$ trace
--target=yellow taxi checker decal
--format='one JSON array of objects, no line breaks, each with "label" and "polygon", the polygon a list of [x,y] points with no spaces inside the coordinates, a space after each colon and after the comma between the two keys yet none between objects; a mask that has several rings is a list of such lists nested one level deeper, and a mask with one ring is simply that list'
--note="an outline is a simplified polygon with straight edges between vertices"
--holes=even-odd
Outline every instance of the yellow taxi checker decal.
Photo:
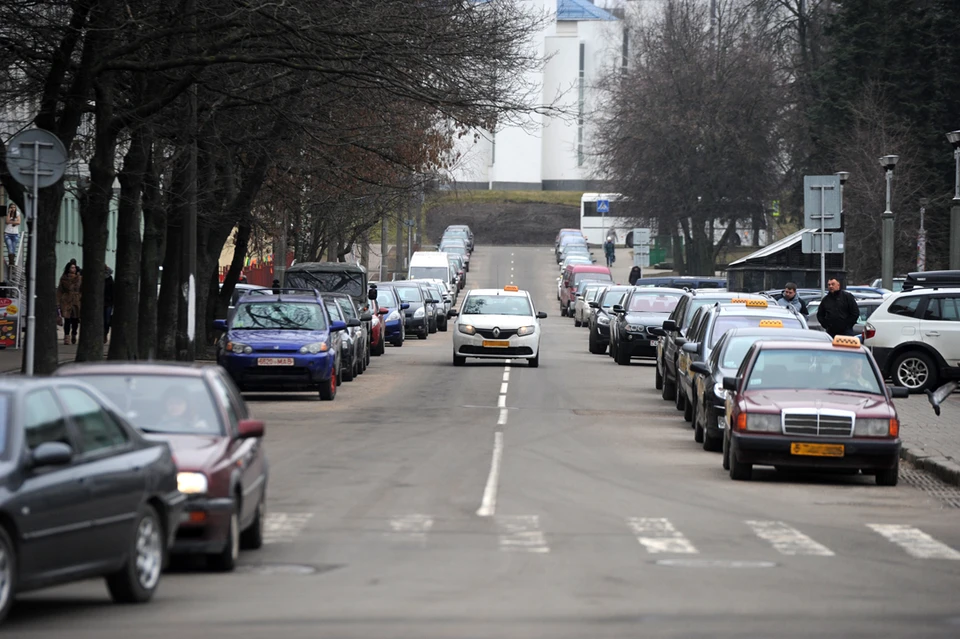
[{"label": "yellow taxi checker decal", "polygon": [[835,346],[844,347],[859,348],[861,344],[858,338],[850,336],[845,336],[839,335],[834,338],[832,344]]},{"label": "yellow taxi checker decal", "polygon": [[779,328],[783,328],[783,322],[780,320],[766,319],[760,321],[759,326],[760,327]]},{"label": "yellow taxi checker decal", "polygon": [[759,300],[753,299],[755,300],[746,300],[746,307],[757,308],[766,308],[769,306],[765,300]]}]

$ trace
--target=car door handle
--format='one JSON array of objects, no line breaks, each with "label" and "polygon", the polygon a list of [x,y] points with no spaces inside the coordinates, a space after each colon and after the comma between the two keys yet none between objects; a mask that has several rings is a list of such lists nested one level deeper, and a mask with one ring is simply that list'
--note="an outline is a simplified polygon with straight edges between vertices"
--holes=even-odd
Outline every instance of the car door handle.
[{"label": "car door handle", "polygon": [[936,331],[925,331],[925,335],[932,337],[938,337],[940,336],[940,332]]}]

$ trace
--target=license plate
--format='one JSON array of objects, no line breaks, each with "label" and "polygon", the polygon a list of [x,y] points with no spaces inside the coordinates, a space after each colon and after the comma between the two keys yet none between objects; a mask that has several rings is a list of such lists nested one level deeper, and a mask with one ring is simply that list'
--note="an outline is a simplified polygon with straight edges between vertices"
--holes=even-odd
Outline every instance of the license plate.
[{"label": "license plate", "polygon": [[797,443],[791,443],[791,454],[796,455],[826,457],[844,457],[844,445],[840,444],[819,444]]},{"label": "license plate", "polygon": [[258,358],[257,363],[258,366],[294,366],[294,358]]},{"label": "license plate", "polygon": [[482,342],[482,346],[488,348],[505,348],[509,347],[509,340],[485,340]]},{"label": "license plate", "polygon": [[651,347],[656,347],[658,343],[658,341],[656,340],[650,340],[649,345]]}]

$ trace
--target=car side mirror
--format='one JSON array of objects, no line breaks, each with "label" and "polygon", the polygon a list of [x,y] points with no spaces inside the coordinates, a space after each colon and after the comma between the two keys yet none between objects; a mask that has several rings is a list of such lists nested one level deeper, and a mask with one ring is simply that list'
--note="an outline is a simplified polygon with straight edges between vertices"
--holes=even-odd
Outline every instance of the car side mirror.
[{"label": "car side mirror", "polygon": [[254,419],[244,419],[239,421],[238,428],[239,438],[243,439],[264,437],[265,425],[263,421]]},{"label": "car side mirror", "polygon": [[583,299],[583,295],[579,294],[577,294],[576,297],[576,299],[580,300]]},{"label": "car side mirror", "polygon": [[707,365],[703,362],[692,362],[689,367],[691,371],[708,377],[711,373],[711,371]]},{"label": "car side mirror", "polygon": [[543,319],[547,318],[547,313],[543,311],[541,311],[537,313],[537,318],[539,319]]},{"label": "car side mirror", "polygon": [[694,354],[698,352],[699,346],[698,342],[686,342],[681,346],[681,350],[686,353],[690,354]]},{"label": "car side mirror", "polygon": [[377,288],[374,286],[369,289],[367,297],[368,300],[376,300],[377,298]]},{"label": "car side mirror", "polygon": [[675,343],[677,347],[681,347],[687,343],[687,342],[686,338],[682,337],[678,337],[676,338],[675,339]]},{"label": "car side mirror", "polygon": [[228,330],[227,320],[223,319],[216,319],[213,323],[214,329],[217,330],[224,331],[224,332]]},{"label": "car side mirror", "polygon": [[426,303],[431,304],[437,304],[439,303],[438,300],[434,299],[430,299],[426,300]]},{"label": "car side mirror", "polygon": [[455,309],[451,309],[448,314],[450,318],[456,317],[459,316],[459,311]]},{"label": "car side mirror", "polygon": [[410,308],[410,304],[408,303],[402,303],[400,306],[401,310],[406,310]]},{"label": "car side mirror", "polygon": [[619,304],[615,304],[612,308],[613,313],[618,314],[625,314],[625,310],[623,306]]},{"label": "car side mirror", "polygon": [[331,332],[344,331],[347,327],[347,323],[342,321],[339,320],[331,322],[330,328]]},{"label": "car side mirror", "polygon": [[595,308],[593,309],[599,308],[599,304],[597,302],[593,301],[587,303],[590,308]]},{"label": "car side mirror", "polygon": [[665,337],[665,333],[664,329],[660,327],[653,326],[648,328],[648,333],[661,337]]},{"label": "car side mirror", "polygon": [[906,387],[892,386],[888,386],[892,398],[909,398],[909,391]]},{"label": "car side mirror", "polygon": [[363,322],[368,322],[372,321],[372,317],[371,313],[368,312],[364,313],[360,316],[360,321]]},{"label": "car side mirror", "polygon": [[726,390],[736,392],[739,381],[738,377],[725,376],[722,381],[722,387]]},{"label": "car side mirror", "polygon": [[44,442],[39,445],[32,451],[30,460],[32,468],[37,468],[55,466],[61,466],[70,463],[74,455],[73,449],[68,444],[61,442]]},{"label": "car side mirror", "polygon": [[362,324],[361,320],[356,318],[349,318],[346,323],[347,328],[348,327],[360,327]]},{"label": "car side mirror", "polygon": [[385,315],[390,313],[389,308],[385,307],[380,307],[378,311],[377,310],[377,314],[381,315]]},{"label": "car side mirror", "polygon": [[669,319],[664,321],[662,325],[662,329],[667,332],[673,332],[677,331],[677,324],[675,320]]}]

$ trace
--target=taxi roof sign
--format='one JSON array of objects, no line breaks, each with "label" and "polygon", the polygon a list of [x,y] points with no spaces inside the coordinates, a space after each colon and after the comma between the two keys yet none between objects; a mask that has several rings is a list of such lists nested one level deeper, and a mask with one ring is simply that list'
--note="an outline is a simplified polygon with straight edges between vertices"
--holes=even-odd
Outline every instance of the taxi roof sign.
[{"label": "taxi roof sign", "polygon": [[834,346],[852,348],[861,348],[861,341],[856,337],[850,336],[838,335],[834,337],[832,344]]},{"label": "taxi roof sign", "polygon": [[734,298],[729,301],[730,304],[746,304],[748,300],[747,298]]},{"label": "taxi roof sign", "polygon": [[759,327],[774,328],[783,328],[783,324],[782,320],[776,319],[765,319],[760,321]]},{"label": "taxi roof sign", "polygon": [[767,308],[768,304],[766,300],[758,299],[751,299],[746,301],[746,306],[749,308]]},{"label": "taxi roof sign", "polygon": [[517,286],[513,285],[506,285],[508,286],[504,286],[504,291],[513,292],[519,292],[519,288]]}]

